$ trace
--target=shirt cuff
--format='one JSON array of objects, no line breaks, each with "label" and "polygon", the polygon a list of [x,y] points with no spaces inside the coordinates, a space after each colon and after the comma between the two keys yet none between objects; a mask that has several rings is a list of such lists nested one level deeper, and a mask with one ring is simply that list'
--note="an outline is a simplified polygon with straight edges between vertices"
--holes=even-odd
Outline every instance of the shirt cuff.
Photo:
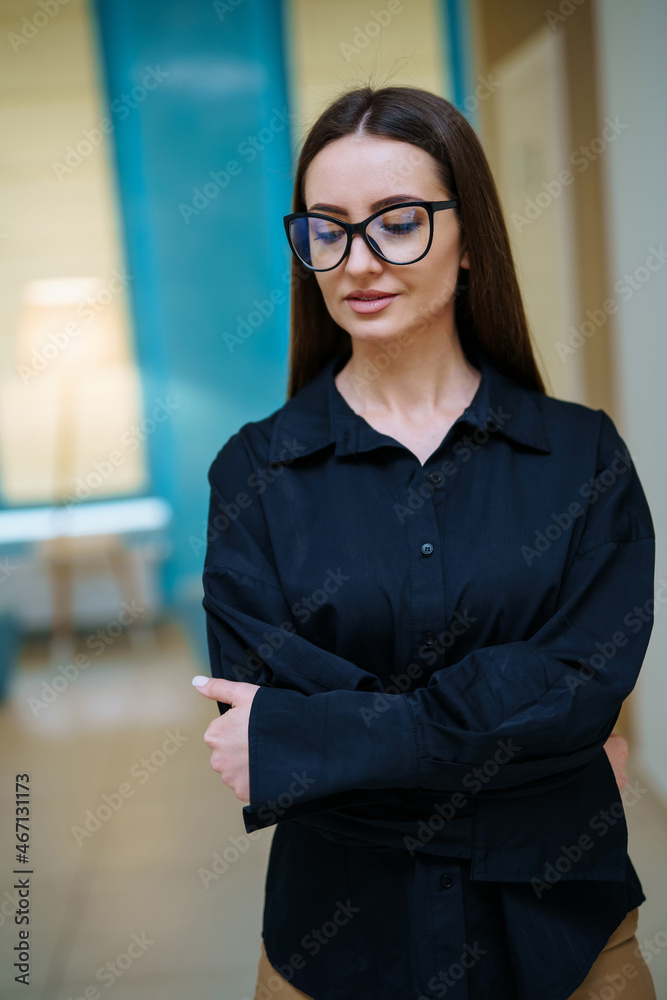
[{"label": "shirt cuff", "polygon": [[359,800],[361,791],[419,785],[420,763],[415,722],[405,695],[339,690],[308,695],[293,690],[260,686],[252,702],[249,720],[249,770],[250,804],[243,810],[246,829],[266,827],[286,818]]}]

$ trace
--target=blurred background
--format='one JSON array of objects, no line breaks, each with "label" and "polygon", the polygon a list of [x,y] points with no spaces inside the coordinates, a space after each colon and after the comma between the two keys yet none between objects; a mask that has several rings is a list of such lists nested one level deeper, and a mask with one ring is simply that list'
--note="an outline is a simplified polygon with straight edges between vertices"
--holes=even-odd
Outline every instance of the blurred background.
[{"label": "blurred background", "polygon": [[[551,394],[608,411],[630,448],[652,509],[658,542],[654,628],[644,668],[615,728],[630,742],[626,803],[631,855],[647,894],[638,925],[660,996],[667,996],[667,730],[663,723],[667,701],[667,476],[662,419],[667,361],[667,226],[665,121],[667,6],[659,0],[488,0],[216,0],[4,0],[0,5],[0,467],[0,734],[3,803],[0,932],[3,994],[55,999],[99,996],[113,986],[115,998],[251,998],[258,961],[266,859],[275,827],[245,836],[239,801],[212,770],[202,736],[218,709],[191,689],[192,674],[209,672],[201,585],[208,499],[207,469],[219,449],[244,422],[266,416],[286,402],[290,263],[281,217],[290,210],[293,170],[304,133],[330,99],[349,85],[413,84],[442,94],[464,112],[481,137],[501,194],[541,368]],[[30,991],[15,983],[16,908],[14,820],[14,776],[30,774]]]}]

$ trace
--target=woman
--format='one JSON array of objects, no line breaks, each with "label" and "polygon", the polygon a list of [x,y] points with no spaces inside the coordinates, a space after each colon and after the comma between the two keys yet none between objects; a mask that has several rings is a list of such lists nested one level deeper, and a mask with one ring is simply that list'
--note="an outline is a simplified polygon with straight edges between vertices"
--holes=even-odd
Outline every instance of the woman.
[{"label": "woman", "polygon": [[644,1000],[656,997],[634,933],[643,890],[628,856],[622,797],[624,749],[611,734],[623,701],[636,682],[652,628],[654,535],[650,512],[626,446],[606,412],[547,397],[535,362],[498,197],[482,148],[466,119],[447,101],[416,88],[391,87],[347,92],[324,111],[306,138],[295,177],[294,210],[284,221],[294,260],[290,387],[287,404],[262,420],[246,424],[222,448],[208,472],[212,492],[203,587],[213,679],[194,678],[222,712],[205,733],[213,767],[242,802],[247,833],[276,824],[269,861],[256,998],[412,998],[588,1000],[604,987]]}]

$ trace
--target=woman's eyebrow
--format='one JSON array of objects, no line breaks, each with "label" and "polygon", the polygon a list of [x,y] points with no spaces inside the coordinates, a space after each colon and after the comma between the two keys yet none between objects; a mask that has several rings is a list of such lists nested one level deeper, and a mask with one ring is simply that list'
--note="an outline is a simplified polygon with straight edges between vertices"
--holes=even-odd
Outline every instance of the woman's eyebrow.
[{"label": "woman's eyebrow", "polygon": [[[389,205],[406,201],[420,201],[424,199],[412,194],[399,194],[378,200],[370,205],[371,213],[381,208]],[[314,211],[319,210],[332,212],[344,216],[348,215],[347,211],[339,206],[323,203],[317,203],[306,211]]]}]

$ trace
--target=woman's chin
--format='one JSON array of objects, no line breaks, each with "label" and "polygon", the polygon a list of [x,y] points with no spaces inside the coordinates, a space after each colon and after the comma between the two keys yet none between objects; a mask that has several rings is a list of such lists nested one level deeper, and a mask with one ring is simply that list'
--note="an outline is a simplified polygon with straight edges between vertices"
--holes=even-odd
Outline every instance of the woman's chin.
[{"label": "woman's chin", "polygon": [[375,317],[368,317],[372,322],[364,321],[347,321],[344,327],[352,339],[360,342],[377,343],[395,341],[407,335],[409,331],[407,324],[401,324],[396,322],[395,318],[391,320],[383,320],[379,315]]}]

